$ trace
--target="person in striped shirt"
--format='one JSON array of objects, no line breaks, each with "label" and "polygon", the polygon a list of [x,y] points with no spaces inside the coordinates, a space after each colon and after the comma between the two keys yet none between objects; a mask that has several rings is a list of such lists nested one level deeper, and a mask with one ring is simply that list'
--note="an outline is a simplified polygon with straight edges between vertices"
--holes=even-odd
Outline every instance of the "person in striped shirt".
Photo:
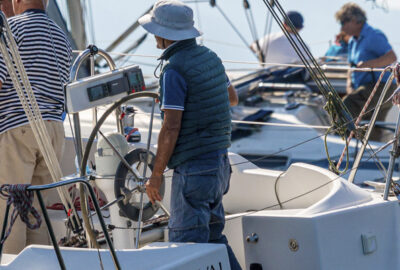
[{"label": "person in striped shirt", "polygon": [[[9,18],[8,22],[18,47],[21,57],[47,129],[58,158],[60,159],[64,142],[64,131],[62,121],[62,114],[64,110],[64,101],[63,86],[69,79],[69,74],[72,58],[72,50],[69,42],[65,34],[47,15],[45,11],[46,4],[44,0],[12,0],[13,9],[16,16]],[[0,185],[7,183],[16,184],[44,184],[51,182],[51,177],[33,134],[6,67],[2,56],[0,54]],[[25,225],[18,218],[12,232],[5,243],[4,252],[14,254],[19,253],[27,244],[45,244],[49,242],[45,226],[36,231],[27,230]],[[0,199],[0,221],[4,218],[5,201]]]}]

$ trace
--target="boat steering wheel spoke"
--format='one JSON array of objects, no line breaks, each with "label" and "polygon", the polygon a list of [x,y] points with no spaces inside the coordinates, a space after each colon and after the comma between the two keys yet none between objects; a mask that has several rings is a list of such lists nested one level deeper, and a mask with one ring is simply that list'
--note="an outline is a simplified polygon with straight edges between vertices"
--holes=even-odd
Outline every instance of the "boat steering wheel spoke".
[{"label": "boat steering wheel spoke", "polygon": [[[142,210],[142,216],[141,221],[147,221],[161,208],[157,205],[153,207],[148,198],[144,187],[145,181],[151,174],[154,165],[155,155],[149,150],[149,142],[147,142],[147,149],[137,148],[129,152],[124,156],[115,149],[112,150],[120,157],[120,162],[116,172],[114,186],[115,198],[125,197],[119,201],[118,205],[123,215],[134,221],[140,220],[140,213]],[[155,100],[158,98],[158,94],[151,92],[137,92],[124,97],[120,100],[108,108],[99,119],[97,123],[89,137],[83,156],[81,164],[81,168],[86,168],[90,151],[98,132],[113,149],[112,145],[100,130],[107,117],[122,105],[133,99],[145,97]],[[164,182],[160,189],[161,196],[164,196],[165,187]],[[152,113],[154,115],[154,104]],[[150,124],[152,126],[152,118]],[[143,204],[141,201],[143,198]],[[86,170],[81,171],[85,172]]]}]

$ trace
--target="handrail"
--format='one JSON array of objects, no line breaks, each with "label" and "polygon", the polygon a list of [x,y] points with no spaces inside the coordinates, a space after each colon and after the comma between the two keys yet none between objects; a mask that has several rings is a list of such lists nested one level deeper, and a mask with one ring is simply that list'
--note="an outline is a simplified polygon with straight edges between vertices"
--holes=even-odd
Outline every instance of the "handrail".
[{"label": "handrail", "polygon": [[[116,69],[115,63],[111,57],[103,50],[94,45],[89,45],[86,50],[80,53],[73,63],[70,74],[70,83],[71,83],[77,80],[78,72],[83,62],[88,58],[90,59],[91,69],[91,76],[93,76],[95,67],[94,64],[94,56],[98,55],[105,59],[108,64],[111,71]],[[74,143],[78,164],[81,164],[83,155],[82,151],[83,147],[82,145],[81,130],[80,123],[79,112],[73,113],[74,130],[75,134]],[[88,210],[86,197],[83,190],[83,186],[80,186],[79,189],[82,202],[82,215],[89,242],[94,238],[95,238],[95,234],[90,226],[88,218]],[[97,112],[95,108],[93,111],[93,118],[96,125],[97,122]],[[119,123],[118,127],[121,132],[122,130],[121,126]],[[97,246],[97,244],[94,240],[92,245]],[[84,176],[84,172],[80,171],[81,176]],[[117,125],[118,123],[118,113],[117,115]]]},{"label": "handrail", "polygon": [[28,187],[27,190],[31,191],[35,191],[38,197],[41,209],[42,210],[52,243],[56,253],[61,269],[66,269],[65,266],[52,226],[44,203],[40,191],[46,190],[55,188],[67,185],[79,183],[85,185],[88,191],[91,198],[101,226],[105,239],[107,243],[114,263],[115,269],[120,270],[121,268],[120,264],[118,259],[112,242],[107,230],[97,199],[94,191],[91,185],[87,179],[83,177],[79,177],[77,178],[65,180],[55,183],[33,186]]},{"label": "handrail", "polygon": [[[362,145],[354,161],[352,170],[348,179],[349,183],[353,183],[354,180],[357,172],[357,169],[360,163],[365,150],[373,128],[377,119],[378,113],[379,113],[379,109],[375,109],[370,121],[370,124],[363,139]],[[379,108],[383,104],[385,96],[390,87],[392,82],[394,78],[394,73],[392,72],[383,89],[380,96],[376,107]]]}]

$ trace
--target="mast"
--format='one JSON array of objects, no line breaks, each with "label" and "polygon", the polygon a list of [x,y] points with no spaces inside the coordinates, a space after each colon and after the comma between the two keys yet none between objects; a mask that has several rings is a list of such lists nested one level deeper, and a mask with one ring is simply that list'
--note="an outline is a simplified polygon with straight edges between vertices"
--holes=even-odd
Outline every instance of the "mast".
[{"label": "mast", "polygon": [[86,32],[84,27],[85,23],[83,16],[83,9],[80,0],[68,0],[67,3],[69,17],[70,21],[70,25],[71,27],[70,31],[74,40],[75,40],[77,47],[78,50],[82,50],[86,48],[87,42]]}]

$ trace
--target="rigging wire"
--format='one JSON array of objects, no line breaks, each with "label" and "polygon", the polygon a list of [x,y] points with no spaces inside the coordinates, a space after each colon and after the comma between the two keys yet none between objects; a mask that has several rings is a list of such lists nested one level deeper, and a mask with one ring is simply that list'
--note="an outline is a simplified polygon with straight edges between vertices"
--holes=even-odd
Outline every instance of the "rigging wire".
[{"label": "rigging wire", "polygon": [[[282,153],[300,146],[317,139],[321,138],[326,135],[325,134],[321,134],[302,141],[286,148],[280,149],[280,150],[270,154],[262,156],[258,158],[232,164],[230,165],[232,166],[243,165],[243,164],[252,163],[276,156]],[[392,100],[388,99],[379,106],[380,105],[378,105],[364,113],[367,114],[379,108]],[[194,173],[186,174],[189,175],[196,175],[200,173],[212,172],[216,169],[208,169],[210,170],[199,171]],[[336,133],[337,131],[337,126],[336,129],[332,128],[329,132],[332,133]],[[347,170],[347,172],[344,172],[340,175],[345,175],[352,170]],[[352,119],[348,120],[353,122],[356,118]],[[166,180],[169,177],[165,176]],[[381,151],[385,148],[383,148],[379,150]],[[170,179],[173,176],[169,176]]]},{"label": "rigging wire", "polygon": [[157,65],[150,63],[149,63],[138,61],[128,58],[128,59],[124,61],[124,64],[135,64],[143,66],[147,66],[155,68]]},{"label": "rigging wire", "polygon": [[[119,61],[118,67],[119,66],[123,67],[124,66],[128,63],[132,62],[134,62],[130,60],[131,56],[126,56],[128,57],[121,58]],[[136,51],[136,48],[131,51],[129,52],[133,52]]]},{"label": "rigging wire", "polygon": [[273,19],[271,13],[268,12],[267,15],[266,23],[264,33],[264,39],[263,44],[265,44],[264,57],[264,61],[263,61],[264,63],[267,58],[268,60],[268,54],[270,37],[272,28]]},{"label": "rigging wire", "polygon": [[[291,198],[285,201],[281,202],[281,201],[277,204],[268,206],[258,210],[253,210],[253,212],[251,213],[248,212],[242,215],[237,215],[233,218],[231,219],[237,218],[261,211],[280,206],[286,203],[307,195],[317,190],[322,188],[336,180],[337,180],[349,173],[351,171],[359,168],[360,166],[356,167],[358,168],[352,168],[351,170],[344,174],[340,175],[333,179],[328,182],[321,185],[308,191]],[[386,147],[392,143],[393,143],[394,139],[392,141],[381,147],[375,151],[371,148],[372,153],[371,156],[365,161],[368,161],[376,156],[379,152],[383,151]],[[319,138],[324,135],[320,135],[322,136],[317,136],[306,141],[304,141],[291,147],[292,148],[297,147],[297,145],[303,144],[309,141],[314,139]],[[380,106],[383,106],[385,103],[390,102],[390,98],[383,103],[384,104],[378,105],[374,108],[364,113],[368,113],[376,109]],[[246,161],[244,162],[239,162],[235,164],[232,164],[232,166],[236,166],[242,164],[248,163],[251,161]],[[201,171],[202,174],[203,173],[211,170],[204,170],[206,171]],[[283,172],[278,176],[280,177],[285,173]],[[199,173],[200,172],[195,173],[189,174],[191,175]],[[217,221],[213,223],[217,223],[222,221]],[[192,227],[188,228],[184,228],[187,229],[191,229]],[[332,130],[333,133],[336,130]],[[136,229],[134,228],[128,228],[130,229]],[[164,177],[167,178],[169,177]]]},{"label": "rigging wire", "polygon": [[243,3],[244,10],[246,18],[253,40],[253,43],[250,45],[251,47],[254,43],[256,47],[256,53],[258,58],[260,62],[264,62],[264,58],[263,53],[260,47],[257,31],[255,23],[253,14],[249,3],[248,0],[244,0]]},{"label": "rigging wire", "polygon": [[258,40],[256,27],[254,22],[254,18],[252,18],[252,15],[250,5],[248,1],[246,0],[244,0],[243,3],[244,10],[246,18],[246,20],[247,20],[251,35],[252,35],[253,41],[257,41]]},{"label": "rigging wire", "polygon": [[[368,141],[367,145],[368,147],[367,149],[370,154],[371,158],[372,156],[374,161],[376,165],[376,166],[378,169],[382,174],[382,175],[384,179],[387,173],[387,172],[382,162],[378,156],[376,156],[370,143]],[[387,145],[387,146],[394,142],[393,139],[389,141],[391,143],[389,144],[384,144]]]},{"label": "rigging wire", "polygon": [[[277,204],[270,205],[257,210],[250,210],[242,211],[246,213],[236,215],[228,220],[231,220],[236,219],[266,210],[278,207],[280,207],[280,209],[283,209],[283,204],[287,203],[305,196],[326,186],[341,178],[352,171],[353,170],[357,170],[361,165],[356,168],[353,168],[348,171],[344,174],[343,175],[339,175],[333,179],[327,182],[305,192],[293,197],[286,200],[282,202],[279,197],[277,193],[277,184],[280,179],[285,173],[285,171],[281,172],[275,180],[275,192],[276,198],[278,202]],[[373,155],[375,155],[386,148],[389,144],[388,144],[384,147],[382,147],[373,153]],[[194,229],[198,227],[200,225],[196,225],[194,226],[182,228],[180,229]],[[139,229],[134,227],[128,228],[124,228],[122,227],[118,229]],[[210,223],[210,224],[214,224],[221,223],[221,221],[215,221]],[[366,161],[369,161],[374,156],[370,156]],[[395,138],[393,141],[398,139],[399,138]],[[165,228],[168,229],[170,228]]]},{"label": "rigging wire", "polygon": [[[255,125],[265,126],[282,127],[304,128],[317,129],[328,129],[331,127],[329,126],[317,125],[299,124],[295,124],[277,123],[263,122],[253,121],[233,120],[230,121],[235,124]],[[135,115],[144,115],[148,116],[152,114],[151,113],[143,112],[136,112]]]},{"label": "rigging wire", "polygon": [[[281,153],[289,150],[299,146],[308,142],[322,137],[325,134],[322,134],[296,144],[289,147],[268,155],[263,156],[259,158],[250,160],[246,160],[246,161],[233,164],[231,165],[234,166],[244,164],[252,162],[256,162],[263,159],[275,156]],[[392,101],[388,99],[380,105],[376,105],[376,107],[371,109],[364,113],[367,114],[374,110],[380,108],[378,107],[383,106],[387,103]],[[386,146],[382,147],[375,152],[376,153],[380,152],[390,144],[390,141]],[[204,173],[202,172],[208,172],[209,170],[205,171],[201,171],[192,174]],[[334,128],[333,130],[332,128],[331,132],[335,132]],[[167,170],[163,173],[165,173],[170,170]],[[353,119],[350,121],[354,121]]]},{"label": "rigging wire", "polygon": [[[39,148],[53,181],[56,182],[60,181],[62,174],[60,165],[50,141],[47,129],[44,122],[33,90],[19,53],[17,45],[14,39],[10,28],[3,15],[1,15],[4,23],[2,26],[3,35],[0,44],[0,50],[5,60],[4,62],[16,91],[21,104],[31,127]],[[72,210],[73,215],[67,219],[71,220],[71,225],[78,229],[80,223],[79,219],[71,219],[78,217],[70,198],[65,188],[57,188],[62,202],[66,211]],[[50,30],[49,19],[50,18],[46,17],[49,32],[50,32],[51,41],[53,50],[55,51],[53,37]],[[58,60],[56,54],[55,56],[58,68]]]},{"label": "rigging wire", "polygon": [[[232,164],[232,166],[235,166],[244,164],[248,163],[252,163],[276,156],[282,153],[295,148],[302,145],[319,138],[321,138],[326,135],[325,134],[321,134],[321,135],[316,136],[300,142],[298,143],[270,154],[262,156],[256,159],[247,160],[239,163]],[[393,142],[393,140],[383,146],[377,151],[375,152],[380,152]],[[365,112],[365,114],[367,114],[378,108],[378,104],[377,106]],[[391,101],[392,100],[388,99],[387,100],[379,106],[384,106],[386,103],[391,102]],[[328,132],[333,133],[337,131],[333,129],[332,129]],[[323,128],[325,126],[316,126],[319,128]],[[202,171],[198,172],[194,174],[203,173],[203,171]],[[373,153],[373,150],[371,146],[370,145],[370,149]],[[255,122],[255,123],[260,124],[259,122]],[[381,162],[379,161],[381,165],[382,166],[383,166]],[[169,171],[169,169],[164,172],[164,173],[168,171]],[[354,119],[350,120],[354,122]],[[147,114],[145,113],[139,113],[142,114]],[[303,126],[306,127],[308,126]]]},{"label": "rigging wire", "polygon": [[[259,37],[258,39],[258,34],[257,34],[258,32],[256,26],[255,20],[254,19],[254,15],[252,10],[249,4],[248,12],[249,10],[250,19],[253,26],[254,36],[255,37],[255,41],[258,41]],[[246,2],[248,1],[246,0],[245,0]]]},{"label": "rigging wire", "polygon": [[[380,74],[379,78],[370,94],[361,111],[354,124],[357,126],[362,119],[362,118],[365,114],[362,113],[367,109],[375,94],[378,89],[382,79],[387,70],[392,69],[391,67],[386,67],[384,71]],[[351,140],[351,139],[355,134],[355,130],[351,131],[349,137],[348,135],[347,141]],[[339,160],[337,167],[339,167],[343,157],[343,152],[342,155],[340,159]]]},{"label": "rigging wire", "polygon": [[[255,159],[247,161],[248,162],[256,162],[266,158],[272,157],[279,154],[280,153],[291,149],[301,145],[308,142],[321,137],[325,135],[323,134],[324,135],[317,136],[301,143],[295,145],[291,147],[283,149],[282,151],[279,151],[275,153],[268,155]],[[366,112],[365,113],[365,114],[369,113],[378,107],[375,107]],[[390,102],[389,98],[388,100],[384,102],[381,106],[382,106],[388,102]],[[315,128],[327,128],[323,126],[319,126]],[[335,133],[335,129],[334,129],[330,131]],[[264,123],[265,125],[269,125],[270,124]],[[354,119],[352,119],[349,121],[354,121]],[[261,123],[255,122],[258,124],[260,124]],[[240,165],[238,164],[233,164],[236,165]],[[148,57],[150,56],[146,56],[144,57]],[[308,127],[306,126],[305,126],[303,127]]]},{"label": "rigging wire", "polygon": [[[138,39],[129,47],[125,50],[126,55],[120,55],[115,58],[114,61],[118,61],[124,57],[128,59],[132,56],[132,52],[135,52],[139,47],[146,39],[148,35],[148,33],[145,33]],[[107,66],[107,64],[106,63],[103,67]],[[128,57],[125,57],[126,56]]]},{"label": "rigging wire", "polygon": [[[319,80],[318,75],[322,75],[320,79],[325,80],[323,74],[319,74],[318,65],[311,53],[308,49],[304,42],[298,34],[297,31],[278,2],[275,3],[275,5],[280,14],[283,18],[283,20],[280,19],[277,13],[273,8],[267,0],[263,0],[272,15],[298,55],[303,63],[310,73],[310,74],[318,86],[322,94],[327,98],[329,94],[329,92],[322,83],[321,80]],[[284,19],[293,32],[293,37],[284,26]],[[313,63],[315,70],[311,68],[310,60]],[[329,87],[329,81],[326,85]]]},{"label": "rigging wire", "polygon": [[[265,4],[286,36],[307,69],[323,95],[328,99],[332,99],[332,101],[336,103],[340,110],[340,112],[338,115],[339,119],[332,119],[338,121],[339,121],[339,126],[343,126],[343,122],[347,122],[351,118],[350,113],[343,103],[338,95],[332,86],[322,70],[314,57],[290,20],[280,4],[278,0],[275,0],[274,3],[276,8],[287,24],[291,29],[293,33],[293,37],[286,29],[283,22],[279,17],[275,10],[267,0],[262,0]],[[312,62],[314,69],[310,66]],[[354,127],[348,128],[353,129]]]},{"label": "rigging wire", "polygon": [[[332,66],[325,64],[319,66],[322,70],[343,71],[371,72],[372,71],[381,72],[385,70],[385,68],[360,68],[345,66]],[[113,55],[126,56],[130,56],[148,58],[152,58],[156,59],[159,58],[159,55],[154,55],[134,54],[118,52],[107,52],[108,54]],[[281,67],[297,67],[304,68],[307,67],[303,64],[292,64],[274,63],[264,62],[260,64]],[[222,60],[223,63],[242,64],[251,65],[255,65],[259,66],[260,62],[249,61],[229,60]],[[81,50],[73,50],[73,53],[78,54],[82,52]],[[310,68],[315,68],[312,64]],[[260,70],[259,67],[255,69]]]},{"label": "rigging wire", "polygon": [[217,4],[213,5],[213,7],[215,6],[228,23],[239,37],[242,41],[246,47],[250,49],[250,46],[246,40],[240,32],[235,26],[231,20],[229,18]]},{"label": "rigging wire", "polygon": [[[98,244],[95,240],[94,232],[90,226],[89,221],[89,219],[85,217],[87,213],[86,207],[83,206],[88,202],[83,197],[85,196],[81,196],[82,198],[82,210],[81,208],[82,213],[85,230],[88,237],[88,245],[89,247],[92,243],[97,250],[97,254],[99,258],[99,261],[101,269],[103,269],[103,264],[99,249],[100,248]],[[56,59],[57,69],[61,89],[63,89],[64,88],[62,84],[62,77],[60,73],[60,66],[56,52],[55,47],[55,42],[50,28],[49,19],[47,19],[47,25],[49,34],[51,38],[52,47],[55,58]],[[79,217],[74,207],[74,205],[71,205],[70,208],[73,212],[73,214],[79,221]],[[84,5],[85,9],[85,13],[87,14],[87,9],[86,5]],[[77,144],[74,139],[74,145],[76,148],[78,144]],[[71,200],[71,199],[68,192],[68,199]],[[83,190],[81,190],[81,195],[83,195]],[[91,26],[93,26],[93,22],[91,22]],[[44,5],[45,0],[42,0]],[[93,28],[92,30],[92,34],[94,32]],[[58,165],[57,163],[58,167],[60,167],[59,163]],[[84,188],[82,184],[82,189]],[[48,169],[51,171],[51,168]],[[77,148],[74,149],[77,150]],[[71,126],[71,121],[70,124]],[[71,128],[72,130],[72,125]]]},{"label": "rigging wire", "polygon": [[302,124],[295,124],[277,123],[260,122],[252,121],[233,120],[230,122],[234,123],[252,125],[258,125],[271,126],[284,127],[303,128],[323,129],[328,129],[331,127],[327,126],[312,125]]},{"label": "rigging wire", "polygon": [[[274,2],[277,10],[284,20],[281,20],[269,1],[263,0],[264,3],[270,11],[274,18],[293,47],[308,71],[310,75],[323,95],[325,96],[327,103],[325,107],[329,115],[331,116],[332,126],[337,128],[338,135],[347,141],[347,130],[351,131],[355,129],[355,126],[353,122],[344,125],[352,116],[337,93],[332,86],[312,54],[284,10],[283,9],[278,0]],[[333,165],[329,156],[329,152],[326,150],[331,169],[337,172],[336,166]],[[286,29],[285,25],[289,26],[292,33],[289,33],[288,29]],[[347,156],[346,161],[347,159],[346,169],[347,171],[349,158]],[[314,69],[310,67],[312,62]],[[347,155],[348,155],[348,151],[346,150]],[[346,142],[346,147],[348,146]]]},{"label": "rigging wire", "polygon": [[[318,75],[312,78],[315,79],[317,85],[322,87],[320,89],[323,94],[324,94],[325,86],[329,89],[325,93],[328,94],[327,99],[332,103],[331,110],[332,111],[339,109],[338,111],[343,112],[343,109],[346,112],[345,106],[339,102],[336,104],[337,100],[334,100],[338,97],[337,94],[332,87],[312,55],[309,51],[307,47],[288,18],[282,7],[280,6],[279,2],[276,2],[277,9],[281,14],[282,16],[292,29],[298,42],[300,47],[296,47],[296,42],[292,40],[292,46],[295,47],[296,50],[307,69],[307,60],[299,48],[303,49],[309,60],[313,63],[317,73],[310,72],[311,74]],[[250,21],[248,14],[246,13],[247,17],[253,37],[256,35],[255,30],[252,26],[251,28],[252,23]],[[331,114],[333,120],[340,120],[341,116],[337,111],[335,115]],[[268,8],[272,7],[272,3],[268,5],[266,1],[264,1]],[[223,15],[225,15],[220,8],[216,5],[214,0],[214,3]],[[323,85],[318,79],[319,76],[324,83]],[[279,17],[277,15],[273,17],[278,21]],[[287,36],[290,41],[290,39],[287,33],[282,29]],[[338,105],[343,108],[336,108]],[[270,14],[275,14],[272,10]],[[348,115],[344,118],[347,119]],[[226,14],[224,17],[227,18]],[[248,4],[245,0],[244,2]],[[310,65],[309,70],[311,70]]]},{"label": "rigging wire", "polygon": [[[260,209],[254,210],[250,209],[245,211],[241,214],[234,214],[234,217],[227,219],[232,220],[240,218],[254,214],[263,211],[279,207],[281,210],[284,204],[295,200],[310,194],[327,186],[339,179],[348,174],[353,170],[357,170],[360,166],[350,169],[346,173],[342,175],[338,175],[338,176],[332,179],[327,182],[315,187],[296,196],[290,198],[282,202],[277,195],[277,199],[278,203],[267,206]],[[275,181],[275,192],[277,192],[277,183],[284,174],[286,172],[284,171],[279,174]],[[196,225],[192,226],[183,228],[178,229],[196,229],[201,225]],[[374,152],[374,156],[385,148],[380,148]],[[139,229],[134,227],[126,228],[122,227],[118,227],[118,229]],[[217,224],[222,223],[222,221],[214,221],[209,224]],[[370,156],[366,161],[368,161],[374,157]],[[394,138],[397,140],[399,138]],[[169,229],[168,227],[164,229]],[[278,195],[277,193],[274,194]]]},{"label": "rigging wire", "polygon": [[[324,186],[325,186],[330,183],[337,179],[339,179],[340,175],[339,177],[327,183],[326,183],[323,185],[306,193],[301,195],[302,196],[304,196],[312,192],[317,189],[322,188]],[[298,197],[292,198],[282,203],[285,203],[295,199],[299,197],[301,196],[298,196]],[[257,210],[256,212],[261,211],[272,207],[270,206],[268,206],[268,207],[261,210]],[[372,154],[372,158],[376,155],[376,151],[373,156]],[[237,165],[239,164],[235,164],[233,165]],[[196,1],[195,1],[196,3],[198,2]],[[318,137],[320,137],[319,135]]]}]

